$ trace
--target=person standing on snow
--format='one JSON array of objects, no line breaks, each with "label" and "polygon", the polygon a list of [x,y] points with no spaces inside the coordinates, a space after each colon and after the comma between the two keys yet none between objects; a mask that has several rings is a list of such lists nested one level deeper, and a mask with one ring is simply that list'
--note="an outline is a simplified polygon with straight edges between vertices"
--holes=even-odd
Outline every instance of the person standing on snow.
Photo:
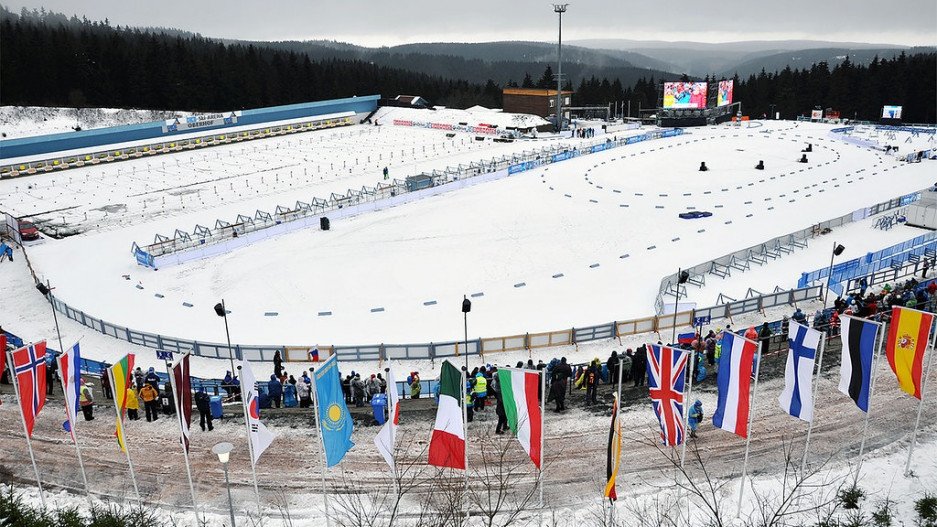
[{"label": "person standing on snow", "polygon": [[566,410],[565,403],[567,388],[567,382],[572,376],[572,370],[565,357],[562,357],[559,364],[553,370],[552,374],[551,393],[556,403],[555,412],[561,412]]},{"label": "person standing on snow", "polygon": [[267,384],[268,395],[271,401],[271,405],[275,405],[276,408],[280,408],[283,390],[282,384],[279,378],[276,374],[272,374]]},{"label": "person standing on snow", "polygon": [[584,374],[585,378],[584,383],[586,387],[586,405],[588,406],[597,403],[597,388],[600,378],[599,365],[601,360],[595,357]]},{"label": "person standing on snow", "polygon": [[151,384],[147,382],[140,391],[140,399],[144,400],[145,414],[147,422],[158,420],[158,411],[157,406],[158,392]]},{"label": "person standing on snow", "polygon": [[688,413],[688,424],[690,428],[690,438],[696,438],[697,434],[696,432],[699,425],[703,419],[703,410],[701,400],[696,400],[694,404],[690,409]]},{"label": "person standing on snow", "polygon": [[195,404],[199,414],[199,421],[202,432],[206,431],[206,425],[208,431],[213,431],[213,418],[210,407],[210,398],[203,388],[199,388],[194,398],[195,400]]},{"label": "person standing on snow", "polygon": [[126,394],[126,406],[128,419],[134,421],[139,419],[138,410],[139,412],[139,401],[136,388],[132,387],[128,387]]},{"label": "person standing on snow", "polygon": [[81,383],[81,387],[79,395],[79,404],[83,414],[85,421],[90,421],[94,419],[93,414],[93,399],[90,388],[89,388],[82,379]]}]

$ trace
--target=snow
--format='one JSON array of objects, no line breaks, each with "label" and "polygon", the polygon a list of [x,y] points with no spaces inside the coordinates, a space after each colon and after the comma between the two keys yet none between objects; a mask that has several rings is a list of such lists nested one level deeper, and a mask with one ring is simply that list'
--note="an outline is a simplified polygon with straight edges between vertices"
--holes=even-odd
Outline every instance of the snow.
[{"label": "snow", "polygon": [[9,139],[74,131],[77,122],[83,130],[131,124],[136,124],[173,118],[188,116],[190,112],[125,109],[103,108],[88,108],[77,110],[73,108],[45,107],[0,106],[0,133],[5,134],[2,139]]},{"label": "snow", "polygon": [[442,108],[432,110],[424,109],[389,107],[381,107],[371,120],[382,125],[391,125],[394,119],[425,123],[435,123],[457,125],[461,123],[466,123],[470,126],[476,126],[484,124],[495,125],[502,130],[508,127],[528,128],[547,125],[550,123],[539,116],[505,112],[498,110],[476,106],[465,110]]},{"label": "snow", "polygon": [[[308,229],[261,242],[217,257],[154,271],[138,267],[128,253],[131,242],[146,243],[156,233],[167,234],[258,210],[377,182],[384,159],[403,151],[407,157],[390,170],[392,177],[526,149],[543,142],[490,143],[448,138],[440,131],[388,126],[366,126],[213,148],[203,153],[184,153],[163,158],[114,164],[99,183],[100,167],[0,183],[0,207],[19,213],[54,210],[93,231],[61,240],[49,240],[28,249],[37,273],[57,287],[56,294],[67,303],[110,322],[150,332],[214,342],[224,341],[212,307],[222,296],[232,312],[232,340],[241,344],[338,345],[462,340],[461,296],[476,293],[469,321],[469,338],[536,333],[650,316],[663,275],[932,184],[931,164],[903,164],[882,153],[828,139],[829,125],[770,121],[757,129],[722,126],[691,129],[688,135],[627,146],[551,165],[490,183],[335,222],[329,232]],[[748,273],[739,273],[692,297],[700,304],[712,302],[717,294],[794,284],[800,272],[828,265],[822,241],[813,240],[810,248]],[[863,223],[842,230],[856,252],[892,245],[904,229],[882,233]],[[329,166],[369,155],[373,161],[346,174]],[[713,211],[712,218],[681,220],[676,214],[690,209]],[[815,144],[807,165],[796,162],[806,142]],[[763,172],[751,168],[761,159],[768,165]],[[711,171],[697,172],[700,161],[706,161]],[[187,179],[197,186],[179,189]]]}]

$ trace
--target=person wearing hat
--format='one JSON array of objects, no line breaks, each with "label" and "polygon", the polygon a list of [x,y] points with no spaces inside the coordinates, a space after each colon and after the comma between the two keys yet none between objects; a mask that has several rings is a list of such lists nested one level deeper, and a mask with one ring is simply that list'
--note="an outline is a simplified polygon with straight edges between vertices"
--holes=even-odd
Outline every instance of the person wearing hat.
[{"label": "person wearing hat", "polygon": [[688,413],[688,423],[690,430],[690,438],[696,438],[697,434],[696,432],[699,425],[703,419],[703,410],[701,400],[696,400],[694,404],[690,409]]},{"label": "person wearing hat", "polygon": [[158,420],[158,410],[157,406],[158,392],[149,382],[146,382],[140,392],[139,397],[144,401],[145,415],[147,422]]},{"label": "person wearing hat", "polygon": [[475,410],[478,411],[484,410],[485,406],[485,400],[487,396],[488,388],[487,380],[483,373],[478,372],[475,377],[474,389],[475,397]]}]

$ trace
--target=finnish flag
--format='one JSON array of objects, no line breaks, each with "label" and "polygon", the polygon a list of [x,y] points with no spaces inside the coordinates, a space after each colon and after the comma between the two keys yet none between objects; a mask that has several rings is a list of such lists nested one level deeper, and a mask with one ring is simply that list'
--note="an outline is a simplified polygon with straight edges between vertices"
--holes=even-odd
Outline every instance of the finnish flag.
[{"label": "finnish flag", "polygon": [[812,421],[814,409],[812,383],[816,354],[822,333],[818,331],[795,322],[791,321],[789,328],[789,350],[786,364],[785,381],[785,386],[778,399],[781,408],[792,416],[808,422]]}]

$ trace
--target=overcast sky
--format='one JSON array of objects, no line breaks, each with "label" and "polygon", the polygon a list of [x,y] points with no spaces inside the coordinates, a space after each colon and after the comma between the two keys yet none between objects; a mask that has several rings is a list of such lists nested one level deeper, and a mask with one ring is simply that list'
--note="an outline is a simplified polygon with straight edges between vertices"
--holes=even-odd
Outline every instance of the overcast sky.
[{"label": "overcast sky", "polygon": [[[205,36],[257,40],[332,39],[370,46],[436,41],[556,40],[556,17],[549,2],[526,0],[480,0],[455,2],[450,0],[345,0],[340,2],[309,0],[168,0],[150,1],[128,0],[0,0],[17,13],[23,7],[45,9],[97,19],[108,18],[112,24],[171,27],[197,32]],[[913,45],[937,45],[937,0],[721,0],[714,2],[662,2],[609,0],[582,0],[571,3],[564,19],[564,39],[621,38],[644,40],[690,40],[708,42],[755,40],[811,39]]]}]

